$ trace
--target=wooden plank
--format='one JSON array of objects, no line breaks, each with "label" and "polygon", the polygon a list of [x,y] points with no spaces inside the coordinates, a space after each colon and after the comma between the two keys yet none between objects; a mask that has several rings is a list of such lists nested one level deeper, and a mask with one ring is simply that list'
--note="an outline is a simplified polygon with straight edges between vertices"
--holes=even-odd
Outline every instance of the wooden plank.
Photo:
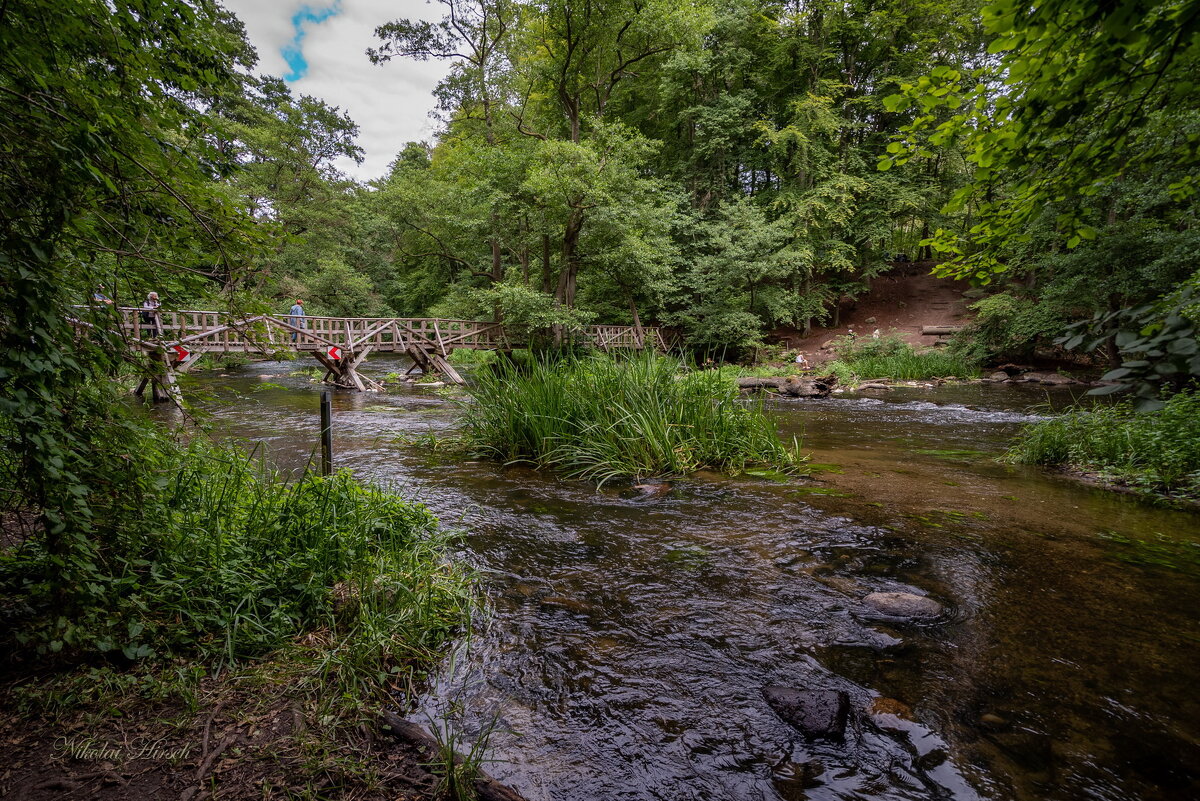
[{"label": "wooden plank", "polygon": [[442,339],[437,321],[434,321],[433,326],[439,348],[441,352],[441,356],[444,357],[447,355],[445,345]]}]

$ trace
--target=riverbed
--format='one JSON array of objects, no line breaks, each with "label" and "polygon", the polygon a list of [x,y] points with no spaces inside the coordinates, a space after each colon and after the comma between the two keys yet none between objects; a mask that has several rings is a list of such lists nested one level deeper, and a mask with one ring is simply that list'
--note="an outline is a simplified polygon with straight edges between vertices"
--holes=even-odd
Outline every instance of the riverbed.
[{"label": "riverbed", "polygon": [[[487,621],[448,663],[412,716],[441,715],[451,703],[462,708],[466,741],[490,730],[488,771],[535,801],[690,799],[1196,799],[1200,787],[1200,518],[1034,469],[1000,464],[996,458],[1020,426],[1072,401],[1066,392],[1015,386],[963,385],[911,388],[770,405],[784,435],[800,437],[814,468],[810,477],[700,475],[642,487],[566,481],[527,468],[454,457],[436,445],[457,423],[455,394],[406,385],[383,394],[334,393],[335,464],[418,497],[448,526],[463,529],[462,555],[479,568],[488,599]],[[271,460],[289,470],[305,465],[317,445],[319,385],[287,363],[258,363],[239,370],[190,376],[184,388],[217,432],[262,441]],[[765,685],[845,691],[854,709],[845,742],[810,742],[776,716],[761,695]],[[925,593],[945,605],[945,614],[925,624],[873,620],[861,599],[876,590]],[[401,365],[381,358],[371,368],[382,375]]]}]

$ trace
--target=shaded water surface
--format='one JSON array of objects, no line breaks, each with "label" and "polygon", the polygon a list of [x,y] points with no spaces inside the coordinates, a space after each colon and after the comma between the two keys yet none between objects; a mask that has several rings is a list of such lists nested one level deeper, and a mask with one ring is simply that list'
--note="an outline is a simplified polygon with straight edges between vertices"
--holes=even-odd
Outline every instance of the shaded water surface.
[{"label": "shaded water surface", "polygon": [[[994,458],[1021,424],[1037,418],[1036,404],[1068,402],[1070,397],[992,386],[899,390],[873,398],[848,396],[773,407],[785,433],[802,433],[817,469],[813,478],[786,482],[703,474],[648,491],[563,481],[522,468],[450,460],[421,438],[454,427],[455,407],[430,390],[403,388],[387,395],[335,395],[336,462],[369,478],[413,490],[448,524],[466,526],[468,556],[483,571],[493,612],[490,623],[425,702],[429,710],[451,696],[464,702],[470,731],[493,723],[491,772],[533,799],[1194,799],[1200,797],[1200,624],[1200,524],[1195,514],[1156,508],[1035,470],[1000,465]],[[265,440],[272,458],[287,466],[304,464],[317,437],[317,386],[288,374],[288,364],[261,364],[229,375],[196,377],[188,391],[207,391],[218,431]],[[760,690],[768,684],[847,691],[855,711],[846,744],[807,743],[767,707]],[[946,615],[926,625],[871,621],[860,599],[871,591],[927,593],[946,605]]]}]

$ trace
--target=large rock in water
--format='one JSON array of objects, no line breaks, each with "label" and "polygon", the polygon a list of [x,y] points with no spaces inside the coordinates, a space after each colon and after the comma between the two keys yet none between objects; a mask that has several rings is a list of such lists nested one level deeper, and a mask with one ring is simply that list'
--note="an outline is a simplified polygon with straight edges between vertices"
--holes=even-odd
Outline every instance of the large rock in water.
[{"label": "large rock in water", "polygon": [[832,390],[837,384],[837,377],[833,375],[819,377],[789,376],[779,389],[781,393],[793,397],[809,398],[816,397],[828,397]]},{"label": "large rock in water", "polygon": [[821,739],[839,741],[844,739],[850,706],[848,694],[842,691],[824,690],[801,690],[773,684],[763,689],[763,697],[779,717],[810,739]]},{"label": "large rock in water", "polygon": [[1050,371],[1048,372],[1032,372],[1022,375],[1025,381],[1035,382],[1052,385],[1067,385],[1081,383],[1074,379],[1064,376],[1057,372]]},{"label": "large rock in water", "polygon": [[934,599],[906,592],[874,592],[863,598],[863,603],[876,613],[884,616],[900,618],[914,618],[925,619],[937,617],[942,613],[943,609],[942,605]]}]

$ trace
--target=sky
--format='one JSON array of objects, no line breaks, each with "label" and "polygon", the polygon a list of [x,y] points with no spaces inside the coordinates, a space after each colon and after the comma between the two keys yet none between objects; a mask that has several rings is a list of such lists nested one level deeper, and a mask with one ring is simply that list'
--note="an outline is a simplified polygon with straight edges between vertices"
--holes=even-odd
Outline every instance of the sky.
[{"label": "sky", "polygon": [[372,65],[365,54],[366,48],[379,45],[373,31],[377,26],[397,18],[441,19],[442,6],[421,0],[222,0],[224,6],[244,21],[249,40],[259,53],[258,72],[284,77],[295,95],[310,94],[344,110],[361,127],[358,143],[366,152],[361,166],[346,158],[337,166],[357,180],[367,180],[384,175],[389,164],[407,141],[431,140],[438,124],[428,116],[435,103],[431,92],[450,66],[447,62],[398,59],[381,66]]}]

